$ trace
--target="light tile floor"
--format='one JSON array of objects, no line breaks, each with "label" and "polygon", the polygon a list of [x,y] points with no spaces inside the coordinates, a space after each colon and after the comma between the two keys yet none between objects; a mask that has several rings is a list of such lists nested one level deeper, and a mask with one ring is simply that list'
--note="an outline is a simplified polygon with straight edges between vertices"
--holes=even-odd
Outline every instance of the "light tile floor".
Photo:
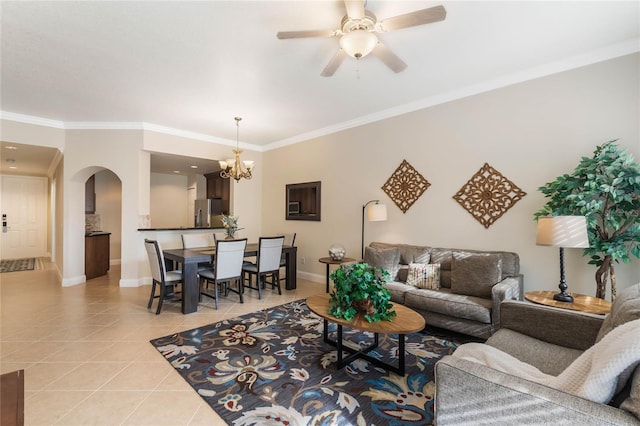
[{"label": "light tile floor", "polygon": [[45,260],[43,270],[6,273],[0,274],[0,373],[25,369],[25,425],[219,425],[225,423],[179,375],[150,343],[151,339],[299,299],[324,291],[324,284],[298,279],[297,290],[283,290],[282,296],[271,290],[264,291],[262,300],[258,300],[256,291],[245,292],[245,304],[240,304],[235,294],[220,298],[219,310],[215,309],[212,299],[205,298],[197,313],[181,315],[179,302],[165,303],[161,315],[155,316],[155,301],[151,311],[146,308],[151,286],[119,288],[120,266],[113,266],[107,275],[90,280],[86,284],[70,287],[62,287],[51,264]]}]

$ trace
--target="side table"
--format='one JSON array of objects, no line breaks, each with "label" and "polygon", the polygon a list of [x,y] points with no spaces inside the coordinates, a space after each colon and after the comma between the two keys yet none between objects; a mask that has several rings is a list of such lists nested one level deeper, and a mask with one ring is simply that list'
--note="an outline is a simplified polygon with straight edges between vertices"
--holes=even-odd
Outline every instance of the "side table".
[{"label": "side table", "polygon": [[344,263],[356,262],[356,259],[348,258],[346,257],[342,259],[338,260],[334,260],[330,257],[323,257],[318,260],[321,264],[322,263],[326,264],[326,293],[329,293],[330,273],[330,265],[340,265]]},{"label": "side table", "polygon": [[573,296],[574,302],[565,302],[553,300],[553,296],[558,292],[554,291],[533,291],[524,293],[524,298],[529,301],[535,303],[560,308],[578,311],[587,313],[603,315],[609,313],[611,309],[611,303],[602,299],[590,296],[574,293],[568,293]]}]

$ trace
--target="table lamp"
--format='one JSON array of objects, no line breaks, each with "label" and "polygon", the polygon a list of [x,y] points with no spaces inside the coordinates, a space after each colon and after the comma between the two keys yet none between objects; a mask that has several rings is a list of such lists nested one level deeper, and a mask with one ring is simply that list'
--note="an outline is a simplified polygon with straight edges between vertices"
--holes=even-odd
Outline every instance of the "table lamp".
[{"label": "table lamp", "polygon": [[362,250],[361,259],[364,259],[364,234],[365,210],[367,214],[367,221],[387,221],[387,212],[386,205],[379,203],[379,200],[371,200],[362,206],[362,244],[361,246]]},{"label": "table lamp", "polygon": [[554,300],[566,302],[573,302],[573,297],[566,292],[567,286],[565,278],[564,259],[564,248],[584,248],[589,247],[589,243],[587,229],[586,217],[582,216],[545,216],[538,218],[536,241],[536,245],[546,246],[559,247],[560,265],[560,281],[559,285],[560,293],[554,295]]}]

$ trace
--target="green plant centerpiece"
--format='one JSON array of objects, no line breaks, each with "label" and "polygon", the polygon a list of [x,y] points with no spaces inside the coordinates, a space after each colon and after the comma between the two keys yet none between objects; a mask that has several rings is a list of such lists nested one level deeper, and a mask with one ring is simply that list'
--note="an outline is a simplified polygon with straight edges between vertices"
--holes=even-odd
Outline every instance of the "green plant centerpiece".
[{"label": "green plant centerpiece", "polygon": [[357,313],[362,313],[368,322],[375,322],[383,320],[389,321],[396,316],[396,312],[392,310],[391,295],[385,284],[388,280],[390,274],[382,268],[378,269],[366,263],[362,262],[348,265],[342,265],[329,276],[334,281],[334,288],[330,296],[330,304],[329,313],[337,318],[342,318],[349,321],[355,317]]},{"label": "green plant centerpiece", "polygon": [[581,215],[586,217],[590,244],[583,254],[591,257],[589,263],[598,267],[595,274],[596,286],[596,297],[604,299],[608,280],[611,279],[611,299],[614,300],[616,295],[616,280],[614,264],[620,262],[629,263],[632,255],[640,259],[640,166],[626,150],[619,148],[613,139],[597,147],[592,158],[583,157],[571,175],[564,174],[539,189],[549,200],[545,206],[534,214],[535,218],[552,215]]}]

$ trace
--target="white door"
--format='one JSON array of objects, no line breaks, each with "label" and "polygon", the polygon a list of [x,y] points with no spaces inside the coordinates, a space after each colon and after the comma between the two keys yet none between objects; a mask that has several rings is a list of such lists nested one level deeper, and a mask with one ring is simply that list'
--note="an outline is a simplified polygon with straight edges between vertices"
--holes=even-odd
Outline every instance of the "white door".
[{"label": "white door", "polygon": [[34,257],[42,257],[46,255],[47,216],[47,177],[40,177],[1,175],[1,195],[0,200],[2,215],[2,225],[7,225],[0,231],[1,249],[0,258],[7,259]]}]

